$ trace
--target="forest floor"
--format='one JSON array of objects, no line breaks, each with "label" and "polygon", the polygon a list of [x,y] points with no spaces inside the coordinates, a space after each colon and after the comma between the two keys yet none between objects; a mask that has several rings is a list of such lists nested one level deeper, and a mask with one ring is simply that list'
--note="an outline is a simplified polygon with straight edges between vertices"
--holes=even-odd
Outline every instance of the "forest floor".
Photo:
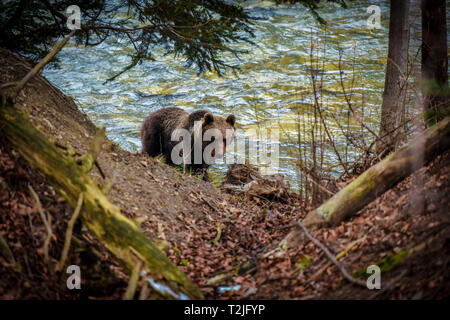
[{"label": "forest floor", "polygon": [[[161,248],[174,263],[194,281],[208,299],[423,299],[450,297],[449,261],[450,255],[449,197],[450,191],[450,152],[445,153],[364,208],[353,218],[334,227],[313,231],[312,235],[336,254],[347,251],[340,261],[351,272],[365,269],[378,261],[382,269],[381,290],[369,290],[344,281],[341,273],[311,241],[307,240],[279,257],[265,257],[265,253],[276,246],[309,210],[293,193],[287,203],[265,200],[227,192],[195,177],[182,174],[177,170],[145,155],[127,152],[111,141],[106,141],[98,159],[106,179],[96,170],[91,173],[101,186],[113,182],[108,199],[121,208],[123,214],[139,223],[141,230]],[[0,234],[10,248],[13,258],[0,249],[0,299],[118,299],[122,297],[129,280],[127,273],[99,242],[83,227],[76,228],[69,258],[71,264],[79,264],[82,270],[82,290],[67,290],[65,282],[66,273],[50,268],[42,249],[47,234],[29,185],[36,191],[45,213],[51,215],[53,235],[50,242],[50,266],[56,266],[62,251],[66,226],[73,212],[52,187],[14,151],[2,135],[0,139]],[[16,100],[16,104],[48,138],[81,154],[87,151],[95,133],[95,127],[70,98],[51,85],[40,74],[28,84]],[[16,81],[24,76],[31,67],[29,63],[0,48],[0,83]],[[403,253],[410,248],[418,249],[411,256]]]}]

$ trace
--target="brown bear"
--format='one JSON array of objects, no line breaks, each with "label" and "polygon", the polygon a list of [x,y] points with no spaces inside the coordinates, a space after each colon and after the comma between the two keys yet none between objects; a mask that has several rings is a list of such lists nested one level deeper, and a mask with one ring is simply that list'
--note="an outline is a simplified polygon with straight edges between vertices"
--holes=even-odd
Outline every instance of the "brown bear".
[{"label": "brown bear", "polygon": [[[203,151],[214,141],[214,147],[211,154],[214,158],[222,157],[226,151],[226,146],[230,143],[234,136],[235,130],[235,115],[230,115],[226,118],[214,115],[210,112],[206,110],[200,110],[189,113],[182,109],[174,107],[167,107],[159,110],[150,114],[144,121],[141,130],[142,151],[153,157],[162,154],[168,164],[174,165],[180,165],[184,163],[184,168],[196,172],[204,172],[203,178],[207,180],[206,170],[211,163],[205,160]],[[186,136],[180,137],[179,132],[189,135],[185,141],[190,144],[188,153],[184,154],[179,147],[180,141],[184,140]],[[199,141],[199,146],[196,150],[200,149],[201,153],[200,157],[194,151],[194,142]],[[183,158],[183,163],[174,163],[174,154]],[[206,131],[212,129],[209,133],[214,132],[213,136]],[[199,136],[201,140],[194,140]],[[178,145],[177,150],[173,150]]]}]

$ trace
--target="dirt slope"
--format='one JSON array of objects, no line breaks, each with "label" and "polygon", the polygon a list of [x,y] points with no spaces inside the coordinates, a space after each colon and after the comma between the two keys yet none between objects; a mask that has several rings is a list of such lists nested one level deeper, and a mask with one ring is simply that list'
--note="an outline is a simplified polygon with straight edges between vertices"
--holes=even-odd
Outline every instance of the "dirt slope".
[{"label": "dirt slope", "polygon": [[[107,178],[104,182],[97,171],[93,173],[100,185],[112,181],[113,186],[108,198],[114,203],[123,209],[129,217],[142,217],[143,228],[150,230],[158,230],[157,225],[161,224],[160,232],[164,232],[167,227],[176,238],[185,239],[187,230],[184,222],[179,220],[185,216],[195,220],[203,219],[202,211],[212,209],[207,203],[215,202],[222,197],[211,185],[196,178],[183,175],[172,168],[146,156],[128,152],[122,149],[115,143],[108,141],[104,146],[98,160]],[[79,111],[73,100],[48,83],[46,79],[39,75],[28,84],[17,100],[17,106],[30,115],[31,121],[49,138],[82,154],[86,151],[95,133],[95,127],[85,114]],[[27,62],[5,50],[0,48],[0,63],[2,70],[0,77],[0,83],[16,81],[22,78],[31,67]],[[199,197],[193,197],[191,191],[197,193]]]}]

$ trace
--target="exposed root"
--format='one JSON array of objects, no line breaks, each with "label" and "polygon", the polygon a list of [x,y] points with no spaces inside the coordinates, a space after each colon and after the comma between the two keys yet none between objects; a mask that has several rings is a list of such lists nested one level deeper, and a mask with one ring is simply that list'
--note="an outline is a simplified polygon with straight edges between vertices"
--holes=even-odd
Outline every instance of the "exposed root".
[{"label": "exposed root", "polygon": [[72,234],[74,225],[79,216],[83,204],[83,200],[84,198],[83,193],[80,193],[76,208],[75,209],[73,214],[69,222],[68,223],[67,230],[65,236],[65,241],[63,251],[60,260],[59,264],[59,268],[61,271],[64,267],[67,257],[71,242]]}]

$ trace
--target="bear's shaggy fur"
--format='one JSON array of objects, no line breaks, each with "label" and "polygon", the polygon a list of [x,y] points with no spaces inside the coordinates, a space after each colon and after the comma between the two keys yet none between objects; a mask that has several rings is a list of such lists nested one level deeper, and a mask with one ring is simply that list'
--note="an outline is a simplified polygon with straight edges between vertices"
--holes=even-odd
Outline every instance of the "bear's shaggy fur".
[{"label": "bear's shaggy fur", "polygon": [[[215,116],[207,110],[199,110],[189,114],[189,113],[182,109],[173,107],[164,108],[150,114],[144,121],[141,130],[142,151],[149,154],[150,156],[155,157],[162,154],[168,164],[173,164],[171,157],[172,149],[180,142],[171,140],[172,133],[177,129],[186,129],[192,134],[191,143],[191,148],[193,148],[194,140],[194,121],[202,121],[202,138],[204,132],[210,129],[218,129],[226,140],[223,145],[223,153],[225,152],[226,144],[230,143],[230,138],[226,134],[227,129],[231,129],[234,134],[235,128],[235,115],[229,115],[226,119],[219,116]],[[201,164],[196,164],[188,166],[195,170],[207,168],[209,166],[203,160]],[[210,142],[202,142],[202,151],[207,146]],[[190,163],[194,163],[192,159]]]}]

